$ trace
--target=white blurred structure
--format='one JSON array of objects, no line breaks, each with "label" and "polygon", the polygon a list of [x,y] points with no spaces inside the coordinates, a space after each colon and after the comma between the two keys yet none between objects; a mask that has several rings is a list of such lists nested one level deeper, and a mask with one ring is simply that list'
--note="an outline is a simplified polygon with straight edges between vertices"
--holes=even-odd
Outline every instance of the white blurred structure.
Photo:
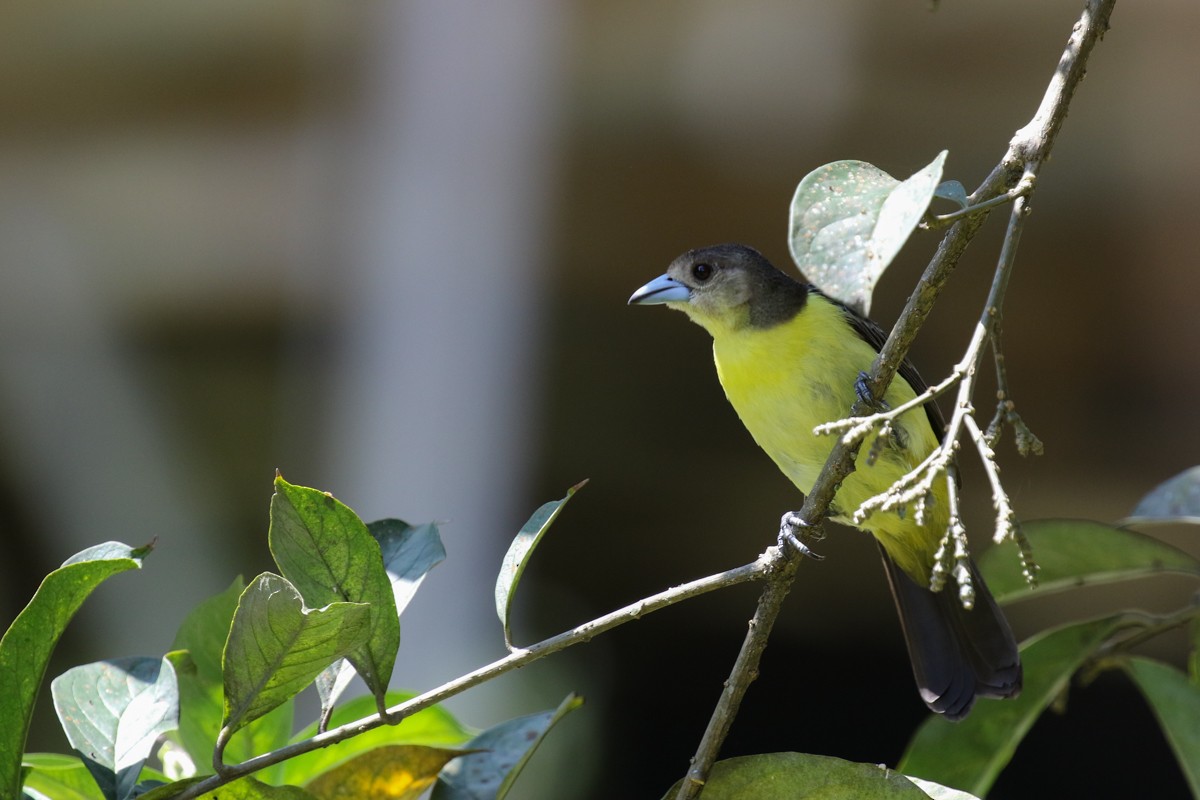
[{"label": "white blurred structure", "polygon": [[[432,572],[402,622],[402,643],[394,685],[425,689],[505,654],[491,596],[500,558],[528,512],[521,504],[540,391],[536,338],[547,265],[542,263],[557,151],[562,8],[549,0],[481,4],[459,0],[452,2],[375,5],[365,89],[366,115],[348,212],[353,270],[344,275],[350,289],[340,381],[334,383],[330,485],[337,485],[365,519],[402,515],[413,523],[439,519],[449,558]],[[508,702],[507,714],[532,712]]]}]

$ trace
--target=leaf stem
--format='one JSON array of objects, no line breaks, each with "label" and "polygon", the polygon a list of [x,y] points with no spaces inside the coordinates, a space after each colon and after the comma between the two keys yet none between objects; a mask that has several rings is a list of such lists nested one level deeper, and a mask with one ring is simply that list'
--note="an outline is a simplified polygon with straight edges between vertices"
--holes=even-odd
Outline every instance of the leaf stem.
[{"label": "leaf stem", "polygon": [[924,229],[932,230],[944,227],[960,219],[987,211],[1012,201],[1031,192],[1033,187],[1033,180],[1021,182],[1010,190],[991,198],[952,212],[941,215],[933,215],[921,224]]}]

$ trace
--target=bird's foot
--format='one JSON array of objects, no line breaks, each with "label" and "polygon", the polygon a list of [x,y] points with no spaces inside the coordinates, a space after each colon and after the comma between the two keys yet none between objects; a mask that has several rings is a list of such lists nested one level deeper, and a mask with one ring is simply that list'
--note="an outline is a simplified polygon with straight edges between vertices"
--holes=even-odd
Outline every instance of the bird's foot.
[{"label": "bird's foot", "polygon": [[778,541],[780,546],[784,548],[790,548],[800,555],[817,560],[823,560],[824,557],[812,551],[803,539],[814,542],[822,539],[823,535],[817,527],[809,524],[795,512],[787,512],[781,517]]},{"label": "bird's foot", "polygon": [[858,400],[878,411],[887,411],[890,407],[887,403],[881,400],[877,401],[869,385],[869,374],[865,371],[860,371],[854,385],[856,395]]}]

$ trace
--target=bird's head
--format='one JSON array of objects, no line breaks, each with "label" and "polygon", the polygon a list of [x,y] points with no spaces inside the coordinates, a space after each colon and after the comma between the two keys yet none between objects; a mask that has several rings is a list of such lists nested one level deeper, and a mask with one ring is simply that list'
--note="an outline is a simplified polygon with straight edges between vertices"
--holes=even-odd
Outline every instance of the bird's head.
[{"label": "bird's head", "polygon": [[769,327],[793,316],[803,306],[807,287],[779,271],[756,250],[740,244],[722,244],[688,251],[674,260],[666,272],[638,289],[629,299],[628,304],[665,304],[670,308],[682,311],[713,335],[746,327]]}]

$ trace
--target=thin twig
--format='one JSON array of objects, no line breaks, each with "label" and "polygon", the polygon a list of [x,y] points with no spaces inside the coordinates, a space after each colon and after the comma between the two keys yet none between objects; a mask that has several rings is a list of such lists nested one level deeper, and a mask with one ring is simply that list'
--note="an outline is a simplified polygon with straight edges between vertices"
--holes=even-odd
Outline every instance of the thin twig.
[{"label": "thin twig", "polygon": [[919,227],[929,230],[939,229],[947,226],[960,219],[980,213],[1011,202],[1020,196],[1030,193],[1034,184],[1031,180],[1021,182],[1010,190],[991,198],[943,215],[934,215],[922,221]]},{"label": "thin twig", "polygon": [[213,790],[231,781],[298,755],[334,744],[385,724],[395,724],[415,713],[490,679],[572,646],[589,641],[596,635],[656,611],[705,593],[759,579],[778,570],[783,557],[777,547],[770,547],[754,562],[669,589],[631,604],[526,648],[518,648],[511,654],[388,709],[386,719],[378,713],[362,718],[235,765],[223,765],[221,773],[187,787],[173,800],[187,800]]},{"label": "thin twig", "polygon": [[1005,355],[1002,346],[1002,330],[998,314],[991,337],[991,346],[995,367],[997,386],[996,395],[997,403],[993,417],[985,432],[985,438],[993,448],[1000,442],[1005,424],[1012,428],[1016,447],[1021,456],[1042,455],[1044,451],[1044,445],[1026,424],[1018,412],[1009,387]]},{"label": "thin twig", "polygon": [[848,444],[861,440],[877,426],[893,421],[901,415],[912,409],[923,405],[934,400],[943,394],[963,377],[964,373],[956,368],[949,375],[936,385],[928,387],[912,399],[895,407],[863,417],[851,417],[821,424],[812,429],[815,435],[827,435],[842,432],[842,440]]},{"label": "thin twig", "polygon": [[[1048,157],[1067,112],[1068,104],[1083,76],[1088,57],[1105,30],[1116,0],[1088,0],[1033,119],[1015,134],[1003,159],[967,200],[974,205],[1028,183],[1030,193],[1042,162]],[[872,366],[867,382],[870,395],[882,398],[960,256],[989,214],[988,208],[955,221],[948,230]],[[860,442],[837,441],[798,516],[811,526],[818,526],[826,516],[840,483],[852,472]],[[682,799],[698,797],[738,708],[738,702],[717,704],[677,798]],[[757,658],[743,663],[739,656],[728,683],[741,683],[747,671],[757,670]],[[755,625],[747,637],[746,649],[752,638],[765,642],[770,627]],[[864,417],[872,410],[860,399],[851,410],[851,416]],[[789,585],[795,574],[786,571],[770,580]],[[1023,218],[1028,196],[1026,192],[1014,200]],[[980,322],[978,336],[987,338],[987,322]],[[1006,241],[1015,237],[1011,220]],[[971,376],[966,374],[959,386],[960,392]],[[759,608],[769,601],[765,591]],[[997,276],[997,280],[1007,281],[1007,276]],[[998,293],[1003,296],[1003,282]]]},{"label": "thin twig", "polygon": [[[1028,215],[1028,195],[1021,195],[1014,203],[989,294],[963,358],[954,368],[951,376],[960,375],[955,406],[941,444],[916,468],[900,478],[886,491],[863,502],[852,518],[859,524],[870,514],[906,505],[914,499],[928,497],[937,478],[951,469],[963,429],[969,426],[976,429],[972,399],[985,344],[998,332],[996,321],[1002,308],[1024,221]],[[952,485],[949,496],[951,504],[949,521],[930,579],[932,588],[940,589],[946,578],[948,544],[954,541],[956,566],[954,570],[964,608],[973,603],[973,589],[970,585],[970,572],[965,567],[965,531],[957,511],[956,486]],[[981,436],[975,440],[985,464],[996,467],[990,449]],[[1016,536],[1016,526],[1012,524],[998,528],[996,535]],[[1036,566],[1031,562],[1027,571],[1036,572]],[[994,487],[1000,485],[997,475]]]},{"label": "thin twig", "polygon": [[993,494],[993,505],[997,513],[993,541],[998,543],[1014,537],[1016,528],[1016,516],[999,476],[999,467],[995,460],[995,453],[983,434],[973,416],[966,418],[965,425],[969,436],[974,443],[979,454]]},{"label": "thin twig", "polygon": [[947,487],[948,524],[934,556],[934,564],[930,577],[930,590],[940,592],[951,574],[959,588],[959,598],[963,607],[969,610],[974,606],[975,592],[969,564],[970,559],[965,527],[962,522],[958,489],[959,481],[955,464],[951,463],[945,469],[944,477]]}]

